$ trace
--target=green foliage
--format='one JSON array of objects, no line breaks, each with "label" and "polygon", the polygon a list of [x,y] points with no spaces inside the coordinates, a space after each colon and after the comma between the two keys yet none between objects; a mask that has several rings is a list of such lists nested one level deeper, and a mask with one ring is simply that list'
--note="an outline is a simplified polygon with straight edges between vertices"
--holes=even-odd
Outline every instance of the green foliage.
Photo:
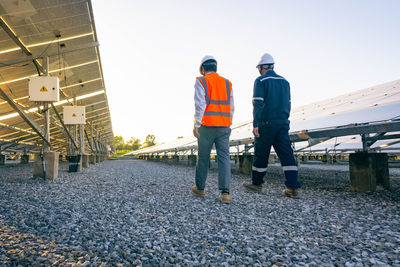
[{"label": "green foliage", "polygon": [[139,139],[132,137],[126,142],[126,149],[131,149],[132,151],[137,150],[141,147],[140,139]]},{"label": "green foliage", "polygon": [[116,150],[120,150],[124,149],[125,144],[124,142],[124,138],[121,136],[114,136],[114,141]]},{"label": "green foliage", "polygon": [[144,148],[152,146],[156,144],[155,141],[156,138],[155,135],[149,134],[146,137],[146,139],[144,143],[143,144],[142,148]]},{"label": "green foliage", "polygon": [[155,145],[155,136],[151,134],[150,134],[146,136],[146,141],[142,144],[141,145],[141,140],[136,138],[132,137],[127,141],[126,142],[122,136],[115,136],[114,139],[115,146],[116,150],[116,154],[123,154],[127,153],[143,148]]}]

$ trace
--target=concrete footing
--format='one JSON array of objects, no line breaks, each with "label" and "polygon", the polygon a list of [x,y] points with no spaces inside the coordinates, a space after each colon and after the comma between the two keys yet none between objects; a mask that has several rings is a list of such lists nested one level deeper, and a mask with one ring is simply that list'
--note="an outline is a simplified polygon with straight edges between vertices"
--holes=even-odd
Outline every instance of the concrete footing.
[{"label": "concrete footing", "polygon": [[83,156],[82,154],[82,167],[84,168],[88,168],[89,166],[89,155],[84,154]]},{"label": "concrete footing", "polygon": [[304,163],[308,161],[308,156],[306,155],[301,155],[301,162]]},{"label": "concrete footing", "polygon": [[245,154],[246,155],[239,155],[239,169],[240,173],[245,174],[251,174],[252,172],[253,159],[254,157],[253,155],[249,155]]},{"label": "concrete footing", "polygon": [[90,155],[89,156],[89,164],[96,164],[96,155],[92,155],[94,154]]},{"label": "concrete footing", "polygon": [[390,187],[389,177],[388,160],[388,155],[385,153],[376,153],[360,152],[358,153],[350,154],[349,162],[350,164],[350,178],[351,190],[360,192],[375,191],[377,185],[382,185],[385,189]]},{"label": "concrete footing", "polygon": [[29,162],[29,155],[21,155],[21,159],[20,163],[23,164],[28,164]]},{"label": "concrete footing", "polygon": [[4,165],[5,164],[6,156],[4,155],[0,155],[0,165]]},{"label": "concrete footing", "polygon": [[[59,155],[59,152],[47,151],[48,152],[44,152],[43,159],[44,157],[44,164],[46,172],[46,179],[53,180],[58,178]],[[35,156],[34,166],[33,173],[34,178],[44,178],[43,162],[40,153],[36,153]]]},{"label": "concrete footing", "polygon": [[188,165],[191,166],[196,166],[197,162],[197,156],[195,155],[188,155]]}]

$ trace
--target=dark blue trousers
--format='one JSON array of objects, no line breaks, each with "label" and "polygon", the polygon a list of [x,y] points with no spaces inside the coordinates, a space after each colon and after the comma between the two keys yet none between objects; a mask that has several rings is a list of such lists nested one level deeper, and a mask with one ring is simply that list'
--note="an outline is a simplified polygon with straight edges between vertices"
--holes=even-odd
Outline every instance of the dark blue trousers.
[{"label": "dark blue trousers", "polygon": [[269,156],[271,148],[272,145],[280,160],[286,179],[285,184],[287,188],[300,188],[301,184],[298,180],[298,171],[296,161],[294,157],[288,132],[290,126],[286,125],[280,125],[276,126],[263,126],[259,127],[260,138],[255,138],[254,159],[252,170],[252,184],[259,185],[263,184],[263,180],[267,170]]}]

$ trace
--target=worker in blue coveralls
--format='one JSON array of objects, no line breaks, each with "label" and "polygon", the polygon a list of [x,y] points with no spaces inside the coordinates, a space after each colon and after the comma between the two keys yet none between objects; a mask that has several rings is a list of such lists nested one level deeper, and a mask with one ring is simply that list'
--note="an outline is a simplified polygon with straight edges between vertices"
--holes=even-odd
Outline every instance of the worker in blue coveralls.
[{"label": "worker in blue coveralls", "polygon": [[294,157],[288,132],[290,123],[289,118],[291,106],[290,93],[290,86],[287,80],[281,76],[277,75],[273,69],[275,63],[273,57],[267,53],[261,57],[257,67],[261,75],[255,80],[253,96],[252,100],[253,104],[253,133],[255,137],[254,152],[254,160],[252,168],[252,183],[244,182],[243,186],[250,192],[262,193],[262,186],[267,169],[269,155],[272,145],[279,158],[286,178],[285,184],[287,188],[282,192],[285,196],[293,198],[299,197],[301,185],[298,180],[298,171],[296,161]]}]

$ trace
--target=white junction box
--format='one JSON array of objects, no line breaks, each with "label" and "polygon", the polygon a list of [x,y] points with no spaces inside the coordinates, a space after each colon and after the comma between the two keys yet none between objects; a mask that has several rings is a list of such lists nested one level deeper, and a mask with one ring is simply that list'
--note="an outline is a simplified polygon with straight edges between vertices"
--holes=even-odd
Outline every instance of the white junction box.
[{"label": "white junction box", "polygon": [[42,76],[33,77],[29,78],[29,101],[36,101],[55,102],[59,101],[59,81],[58,77]]},{"label": "white junction box", "polygon": [[63,106],[63,112],[64,124],[86,124],[85,117],[85,106]]}]

